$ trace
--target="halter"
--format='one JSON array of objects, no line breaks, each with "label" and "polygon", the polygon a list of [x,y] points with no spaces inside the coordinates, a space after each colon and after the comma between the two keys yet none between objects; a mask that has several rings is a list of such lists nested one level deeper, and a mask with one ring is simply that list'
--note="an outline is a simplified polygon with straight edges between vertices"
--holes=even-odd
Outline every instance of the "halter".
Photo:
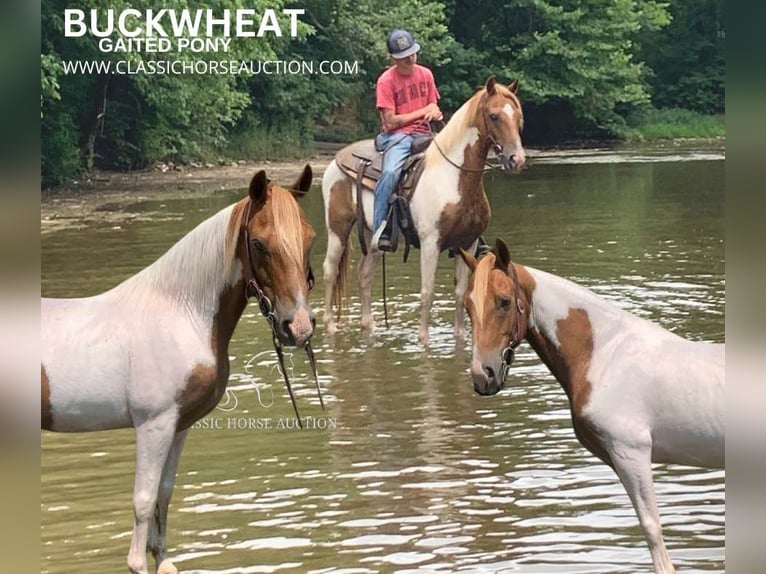
[{"label": "halter", "polygon": [[501,365],[500,381],[504,382],[510,369],[512,363],[515,357],[515,349],[521,343],[523,327],[523,308],[521,300],[517,274],[513,263],[509,261],[512,279],[514,283],[514,297],[516,309],[516,318],[510,336],[510,340],[507,346],[501,352]]},{"label": "halter", "polygon": [[[433,138],[432,142],[445,160],[454,167],[461,171],[469,173],[484,173],[490,171],[499,170],[503,169],[502,165],[492,165],[485,161],[485,167],[480,169],[473,168],[469,168],[459,165],[449,158],[443,151],[436,140],[436,134],[431,126],[430,121],[428,124],[429,130]],[[489,124],[488,119],[489,115],[486,108],[486,101],[488,98],[486,92],[482,96],[479,105],[481,108],[485,126],[487,133],[484,137],[484,142],[490,145],[494,150],[497,155],[500,155],[503,149],[501,145],[497,143],[493,136],[489,132]]]},{"label": "halter", "polygon": [[[252,199],[248,203],[244,226],[244,234],[246,257],[248,263],[245,267],[246,281],[246,289],[245,294],[246,300],[253,296],[257,298],[260,311],[269,324],[272,332],[272,340],[279,363],[279,369],[283,376],[294,410],[299,427],[303,428],[295,398],[284,362],[283,347],[278,335],[276,316],[274,312],[274,305],[256,279],[255,268],[251,251],[248,225],[252,203]],[[315,356],[309,341],[304,346],[311,366],[318,395],[322,409],[325,409],[318,378]],[[307,280],[309,292],[314,288],[314,276],[313,271],[309,265]]]}]

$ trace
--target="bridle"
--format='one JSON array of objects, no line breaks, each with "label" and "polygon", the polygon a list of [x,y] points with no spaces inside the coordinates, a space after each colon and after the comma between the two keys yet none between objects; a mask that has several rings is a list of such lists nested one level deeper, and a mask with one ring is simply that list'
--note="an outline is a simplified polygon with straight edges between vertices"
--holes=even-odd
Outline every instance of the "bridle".
[{"label": "bridle", "polygon": [[[441,148],[436,140],[436,134],[431,126],[430,121],[428,124],[429,130],[433,139],[432,142],[443,158],[454,167],[461,171],[469,173],[483,173],[496,170],[501,170],[505,169],[504,165],[497,165],[489,164],[485,159],[485,167],[480,169],[474,168],[470,168],[459,165],[448,157]],[[486,131],[483,142],[493,149],[499,157],[503,150],[502,146],[497,142],[490,132],[489,127],[489,115],[486,104],[488,97],[486,91],[482,96],[479,105],[482,110],[482,114]]]},{"label": "bridle", "polygon": [[516,315],[507,346],[501,352],[501,366],[500,381],[504,383],[515,356],[515,350],[521,342],[524,336],[523,321],[523,305],[520,296],[520,292],[518,280],[518,276],[513,263],[509,261],[509,265],[511,272],[511,276],[514,283],[514,302],[516,309]]},{"label": "bridle", "polygon": [[[260,311],[269,324],[272,332],[272,340],[279,363],[279,369],[283,376],[292,403],[299,427],[303,428],[295,398],[284,362],[283,346],[279,338],[277,320],[273,303],[256,279],[255,264],[252,255],[250,237],[248,226],[253,201],[249,199],[244,224],[244,240],[247,263],[244,267],[245,275],[245,300],[256,297]],[[314,352],[309,341],[306,341],[305,348],[311,367],[319,399],[323,411],[325,408],[319,384]],[[309,291],[313,289],[315,281],[312,269],[310,265],[307,276],[307,283]]]}]

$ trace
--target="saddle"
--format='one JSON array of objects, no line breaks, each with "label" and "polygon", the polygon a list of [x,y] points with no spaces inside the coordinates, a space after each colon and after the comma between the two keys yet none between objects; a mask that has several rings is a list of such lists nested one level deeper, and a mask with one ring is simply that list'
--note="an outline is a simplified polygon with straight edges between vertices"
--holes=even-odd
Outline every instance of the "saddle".
[{"label": "saddle", "polygon": [[[388,209],[387,220],[392,230],[391,239],[392,251],[397,250],[399,231],[405,239],[404,261],[408,257],[410,246],[420,248],[419,239],[413,225],[409,207],[412,196],[423,171],[425,150],[432,140],[432,136],[423,136],[415,139],[411,149],[411,154],[405,161]],[[335,160],[342,171],[357,183],[357,225],[359,240],[363,254],[367,255],[367,247],[364,235],[364,221],[362,198],[363,189],[374,190],[376,183],[382,172],[383,153],[377,150],[374,139],[367,139],[350,144],[336,153]]]}]

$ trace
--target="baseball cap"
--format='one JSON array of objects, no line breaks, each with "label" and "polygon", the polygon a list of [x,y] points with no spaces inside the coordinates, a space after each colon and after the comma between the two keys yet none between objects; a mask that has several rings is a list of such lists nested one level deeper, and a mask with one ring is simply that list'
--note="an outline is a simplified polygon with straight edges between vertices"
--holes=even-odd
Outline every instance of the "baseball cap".
[{"label": "baseball cap", "polygon": [[396,59],[402,59],[416,53],[420,50],[420,45],[414,41],[413,37],[407,30],[395,30],[388,36],[387,43],[388,51],[391,56]]}]

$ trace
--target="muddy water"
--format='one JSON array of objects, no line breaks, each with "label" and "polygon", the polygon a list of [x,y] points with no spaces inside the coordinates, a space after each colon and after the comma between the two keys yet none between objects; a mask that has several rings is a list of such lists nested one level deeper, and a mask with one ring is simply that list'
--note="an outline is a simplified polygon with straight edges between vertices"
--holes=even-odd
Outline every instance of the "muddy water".
[{"label": "muddy water", "polygon": [[[182,572],[568,572],[651,572],[649,553],[627,497],[612,471],[581,447],[572,432],[565,395],[527,345],[522,346],[508,389],[489,399],[475,395],[467,378],[468,343],[456,346],[452,336],[452,260],[441,256],[429,352],[424,352],[416,343],[419,271],[415,255],[405,266],[393,256],[388,263],[389,328],[382,326],[382,303],[377,304],[380,331],[371,339],[359,333],[356,289],[352,289],[351,309],[332,346],[318,330],[314,340],[328,410],[320,410],[303,354],[288,357],[306,430],[295,429],[289,401],[278,377],[269,333],[254,305],[247,309],[231,343],[232,373],[229,391],[219,407],[191,431],[181,462],[169,519],[169,550]],[[694,340],[724,340],[724,168],[721,149],[662,149],[599,150],[581,154],[537,154],[533,167],[520,176],[492,175],[486,179],[494,214],[488,238],[504,237],[515,260],[576,280],[633,312]],[[132,526],[133,442],[130,430],[78,435],[43,434],[41,469],[41,541],[42,573],[123,572]],[[45,296],[81,296],[101,292],[147,265],[193,226],[242,195],[230,192],[164,201],[144,200],[121,208],[136,216],[43,235],[42,290]],[[655,474],[666,543],[679,572],[724,572],[725,500],[724,472],[657,466]],[[305,198],[304,208],[319,233],[312,263],[319,272],[325,246],[321,196],[317,187]],[[321,279],[313,303],[320,308]]]}]

